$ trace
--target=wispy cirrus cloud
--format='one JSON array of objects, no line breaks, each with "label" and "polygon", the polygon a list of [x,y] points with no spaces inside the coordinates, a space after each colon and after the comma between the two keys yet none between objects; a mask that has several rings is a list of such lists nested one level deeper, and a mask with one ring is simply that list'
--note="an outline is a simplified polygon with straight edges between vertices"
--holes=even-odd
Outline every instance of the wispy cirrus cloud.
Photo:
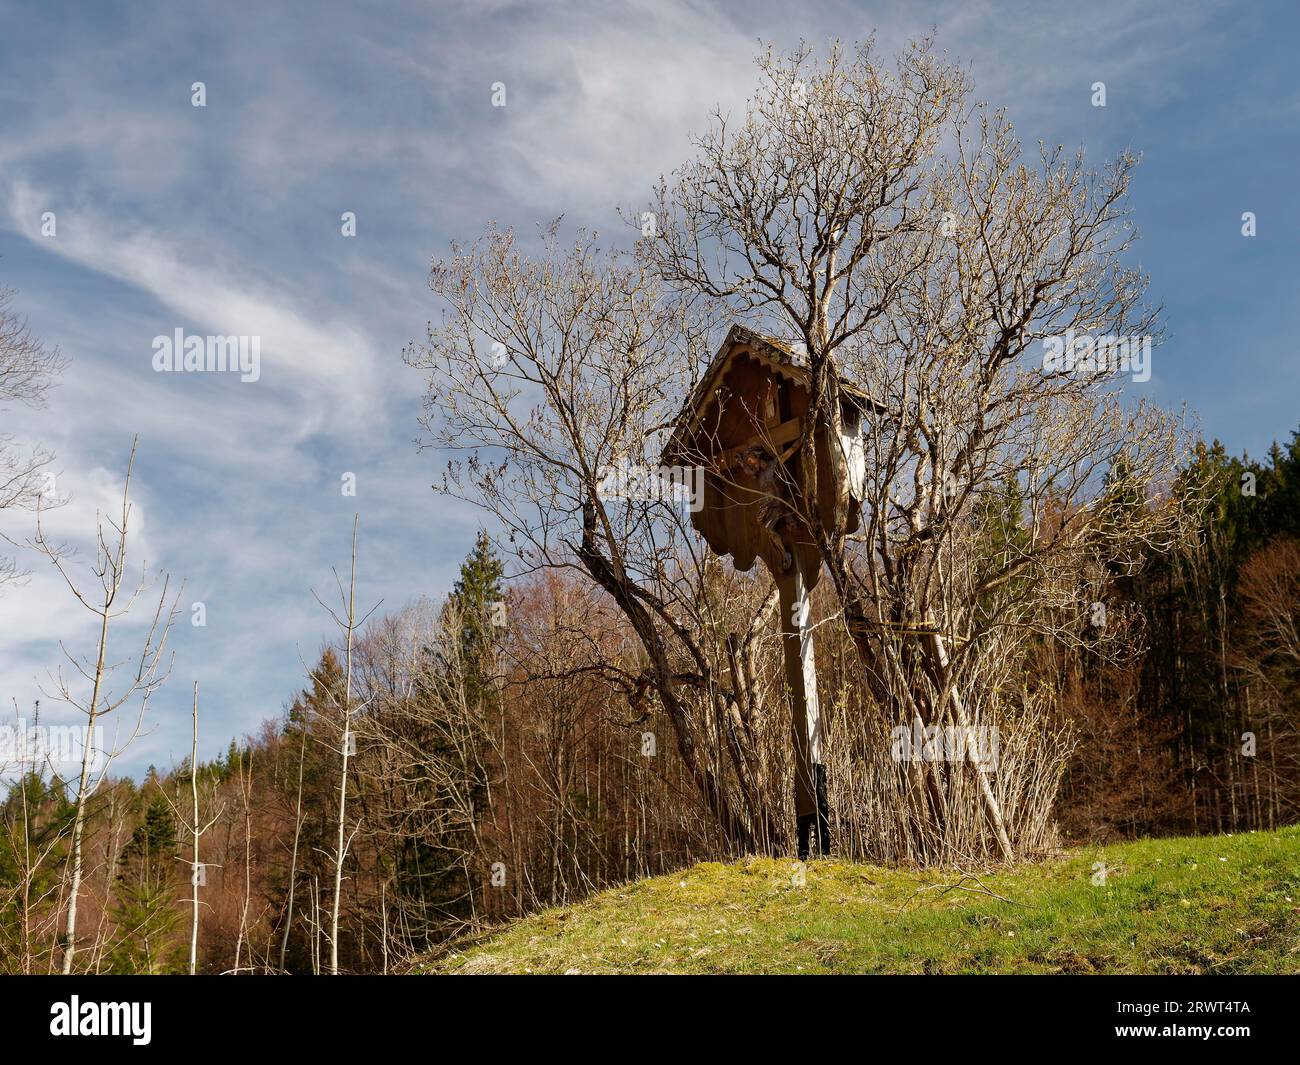
[{"label": "wispy cirrus cloud", "polygon": [[[938,47],[969,66],[977,96],[1007,107],[1028,142],[1084,143],[1097,162],[1127,146],[1150,150],[1133,202],[1148,239],[1141,249],[1178,340],[1155,370],[1162,401],[1200,406],[1212,431],[1255,449],[1295,421],[1284,394],[1259,382],[1296,379],[1296,365],[1271,352],[1300,326],[1285,279],[1293,274],[1294,82],[1286,40],[1295,16],[1265,4],[1243,10],[1212,2],[1069,4],[932,3],[625,2],[468,2],[296,8],[247,2],[194,11],[161,4],[1,4],[0,283],[14,285],[35,329],[75,359],[46,411],[5,411],[6,430],[55,447],[60,484],[74,499],[56,519],[84,537],[119,483],[133,433],[142,434],[136,478],[145,555],[187,584],[186,599],[207,604],[207,627],[177,626],[177,680],[155,702],[154,730],[119,767],[134,771],[187,750],[187,682],[203,682],[209,751],[279,710],[329,629],[308,589],[330,587],[332,566],[346,561],[352,513],[362,514],[362,598],[395,607],[413,595],[445,592],[479,516],[428,491],[443,458],[414,451],[421,378],[401,365],[399,352],[437,312],[425,284],[429,259],[494,219],[530,238],[534,223],[556,217],[615,230],[614,206],[642,203],[655,179],[681,162],[714,106],[736,113],[754,83],[753,56],[763,39],[781,48],[876,36],[882,55],[934,29]],[[63,635],[82,642],[86,634],[57,586],[36,578],[0,599],[0,698],[28,707]],[[191,332],[262,336],[263,376],[256,385],[199,374],[154,374],[151,338],[179,327]],[[1241,120],[1248,98],[1279,101],[1252,138]],[[1234,221],[1247,208],[1261,213],[1261,238],[1243,246]],[[1089,106],[1090,85],[1107,81],[1108,107]],[[58,215],[57,239],[39,234],[44,210]],[[357,238],[341,236],[341,212],[357,213]],[[190,106],[192,82],[206,83],[207,108]],[[2,526],[20,536],[30,515],[8,514]],[[343,473],[357,475],[357,497],[340,494]],[[491,106],[493,83],[506,84],[507,107]]]},{"label": "wispy cirrus cloud", "polygon": [[138,350],[142,365],[150,366],[152,337],[180,328],[208,334],[259,336],[267,390],[288,389],[298,398],[296,431],[303,435],[316,431],[326,416],[353,426],[381,401],[376,371],[380,355],[362,327],[326,306],[305,307],[310,294],[298,292],[298,284],[258,275],[256,262],[239,261],[231,250],[196,237],[170,238],[105,216],[84,205],[56,212],[57,238],[42,237],[42,216],[59,197],[19,181],[9,190],[8,209],[12,230],[83,268],[103,274],[157,303],[141,316]]}]

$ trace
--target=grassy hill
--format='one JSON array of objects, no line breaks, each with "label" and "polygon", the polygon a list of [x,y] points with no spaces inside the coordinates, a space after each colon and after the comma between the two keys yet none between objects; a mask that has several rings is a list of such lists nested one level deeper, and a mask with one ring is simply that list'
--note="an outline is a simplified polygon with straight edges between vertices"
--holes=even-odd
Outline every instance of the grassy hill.
[{"label": "grassy hill", "polygon": [[[800,886],[794,862],[751,858],[727,865],[713,863],[608,890],[580,904],[541,912],[415,968],[420,973],[1300,973],[1300,826],[1269,833],[1156,840],[1074,850],[1058,860],[1002,871],[957,872],[900,870],[834,860],[811,862]],[[1105,863],[1104,884],[1096,884],[1096,863]]]}]

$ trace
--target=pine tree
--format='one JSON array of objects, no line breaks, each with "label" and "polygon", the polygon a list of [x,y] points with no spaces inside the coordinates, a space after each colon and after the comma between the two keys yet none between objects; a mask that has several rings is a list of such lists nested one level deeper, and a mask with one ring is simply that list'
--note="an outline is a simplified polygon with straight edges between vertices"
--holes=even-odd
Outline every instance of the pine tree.
[{"label": "pine tree", "polygon": [[109,971],[121,974],[157,975],[183,972],[184,941],[180,931],[184,912],[178,907],[179,885],[175,823],[165,797],[159,791],[146,809],[144,818],[134,831],[119,859],[120,870],[117,880],[117,896],[111,911],[115,927],[115,941],[107,957]]},{"label": "pine tree", "polygon": [[[465,558],[440,620],[451,646],[426,649],[427,672],[413,690],[414,711],[409,718],[421,732],[413,746],[426,753],[427,769],[415,776],[422,781],[456,781],[463,809],[465,797],[474,811],[486,808],[488,782],[486,729],[500,713],[499,658],[504,621],[504,566],[486,533],[480,533],[470,554]],[[472,889],[464,859],[473,842],[472,824],[449,823],[441,813],[438,820],[415,826],[399,844],[394,871],[394,891],[407,911],[422,915],[413,924],[432,940],[445,927],[469,915]],[[411,806],[431,814],[442,805],[437,794],[424,794]],[[463,693],[463,701],[446,697],[457,688]]]},{"label": "pine tree", "polygon": [[500,630],[504,620],[504,563],[495,552],[487,532],[479,531],[473,550],[461,565],[459,575],[449,599],[449,608],[454,611],[460,627],[460,654],[480,672],[479,681],[491,676],[489,662],[494,659]]},{"label": "pine tree", "polygon": [[60,888],[60,871],[66,861],[73,809],[61,784],[56,780],[47,783],[39,767],[30,769],[10,784],[0,810],[0,960],[6,972],[25,972],[24,965],[34,965],[46,949],[34,934],[39,924],[49,917]]}]

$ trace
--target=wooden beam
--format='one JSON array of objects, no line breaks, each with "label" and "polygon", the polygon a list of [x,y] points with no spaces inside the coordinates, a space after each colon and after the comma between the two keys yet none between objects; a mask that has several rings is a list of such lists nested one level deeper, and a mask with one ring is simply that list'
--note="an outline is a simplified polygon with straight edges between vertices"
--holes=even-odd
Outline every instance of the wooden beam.
[{"label": "wooden beam", "polygon": [[807,579],[797,550],[790,571],[776,575],[780,598],[786,682],[790,702],[795,756],[795,796],[796,814],[800,819],[816,814],[815,766],[822,764],[824,733],[817,692],[810,600]]}]

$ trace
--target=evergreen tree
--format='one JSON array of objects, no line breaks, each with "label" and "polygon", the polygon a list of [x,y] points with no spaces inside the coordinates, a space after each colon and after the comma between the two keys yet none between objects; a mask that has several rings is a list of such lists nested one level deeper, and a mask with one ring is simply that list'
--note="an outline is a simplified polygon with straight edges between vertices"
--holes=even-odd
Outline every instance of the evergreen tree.
[{"label": "evergreen tree", "polygon": [[504,621],[504,563],[495,552],[488,533],[481,531],[476,538],[474,549],[461,565],[458,578],[449,599],[449,609],[453,611],[460,628],[460,654],[480,672],[479,681],[490,680],[491,673],[487,663],[495,658],[499,635]]},{"label": "evergreen tree", "polygon": [[[468,803],[473,818],[486,808],[488,781],[486,734],[492,720],[500,714],[499,661],[504,622],[504,566],[486,533],[481,532],[463,564],[441,616],[443,647],[426,648],[426,671],[414,688],[409,723],[420,732],[413,746],[424,752],[427,763],[417,780],[455,782],[459,811]],[[473,824],[446,818],[440,796],[433,792],[414,797],[410,807],[424,812],[424,821],[398,841],[393,883],[400,902],[419,917],[407,923],[432,940],[440,935],[443,928],[468,915],[471,908],[471,874],[464,861],[474,839]],[[449,697],[458,690],[464,699]],[[438,785],[421,784],[426,791]]]},{"label": "evergreen tree", "polygon": [[10,784],[0,811],[0,960],[13,959],[15,963],[11,970],[6,962],[6,971],[22,971],[17,963],[31,952],[30,962],[46,950],[45,945],[32,939],[37,924],[50,917],[59,897],[60,873],[66,862],[73,810],[64,789],[57,781],[47,782],[39,768],[30,769]]},{"label": "evergreen tree", "polygon": [[185,944],[181,929],[184,913],[178,902],[180,894],[175,823],[165,797],[158,790],[120,856],[116,896],[111,912],[115,927],[114,943],[107,956],[109,970],[113,973],[155,975],[182,972]]}]

